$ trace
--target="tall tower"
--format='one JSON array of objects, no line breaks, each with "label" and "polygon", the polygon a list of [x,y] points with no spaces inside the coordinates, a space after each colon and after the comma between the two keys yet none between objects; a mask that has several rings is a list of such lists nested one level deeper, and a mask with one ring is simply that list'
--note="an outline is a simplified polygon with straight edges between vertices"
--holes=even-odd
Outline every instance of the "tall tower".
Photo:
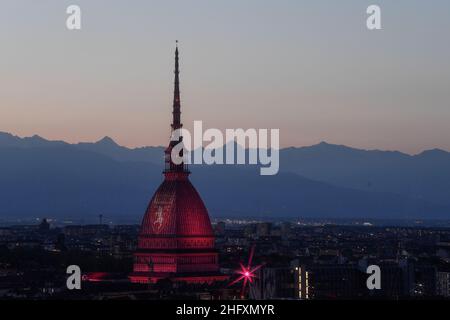
[{"label": "tall tower", "polygon": [[[207,210],[200,196],[188,178],[190,173],[184,163],[176,164],[172,161],[171,152],[174,146],[183,140],[180,136],[177,141],[171,141],[165,151],[165,159],[164,180],[152,198],[144,216],[138,238],[138,247],[134,255],[134,263],[133,272],[130,276],[131,282],[142,283],[154,283],[162,279],[192,283],[208,283],[227,279],[219,273],[218,255],[215,249],[215,239]],[[179,81],[179,53],[178,45],[175,51],[175,76],[174,87],[172,131],[182,128],[181,119],[181,107]]]}]

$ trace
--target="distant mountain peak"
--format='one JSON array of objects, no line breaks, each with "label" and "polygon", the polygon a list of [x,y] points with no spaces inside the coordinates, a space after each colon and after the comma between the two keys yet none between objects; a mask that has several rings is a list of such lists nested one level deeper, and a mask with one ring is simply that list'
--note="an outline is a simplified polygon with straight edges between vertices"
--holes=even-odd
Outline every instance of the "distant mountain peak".
[{"label": "distant mountain peak", "polygon": [[11,133],[0,131],[0,136],[3,136],[14,137]]},{"label": "distant mountain peak", "polygon": [[14,145],[18,143],[19,142],[16,142],[21,140],[17,137],[9,133],[5,132],[0,132],[0,146],[10,146]]},{"label": "distant mountain peak", "polygon": [[438,156],[449,155],[449,151],[448,153],[447,151],[437,148],[434,149],[426,150],[417,155],[420,156]]},{"label": "distant mountain peak", "polygon": [[325,141],[321,141],[321,142],[315,145],[310,146],[309,148],[318,148],[328,150],[339,150],[343,149],[348,150],[358,150],[344,145],[334,144],[332,144]]},{"label": "distant mountain peak", "polygon": [[28,138],[28,139],[36,141],[47,141],[47,140],[40,136],[36,134],[32,136]]},{"label": "distant mountain peak", "polygon": [[118,146],[118,145],[111,137],[107,136],[104,137],[100,140],[95,143],[98,144],[114,146]]}]

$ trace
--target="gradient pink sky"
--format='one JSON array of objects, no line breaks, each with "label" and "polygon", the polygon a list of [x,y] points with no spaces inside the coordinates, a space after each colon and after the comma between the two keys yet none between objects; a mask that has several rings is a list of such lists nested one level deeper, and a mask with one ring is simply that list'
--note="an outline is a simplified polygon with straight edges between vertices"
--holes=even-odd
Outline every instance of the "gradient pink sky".
[{"label": "gradient pink sky", "polygon": [[206,127],[227,128],[280,128],[282,147],[310,145],[323,141],[368,149],[393,149],[411,153],[433,148],[450,149],[450,45],[447,37],[450,27],[450,1],[436,0],[431,4],[416,0],[378,1],[382,8],[383,30],[371,32],[365,28],[365,10],[372,1],[358,0],[299,1],[295,0],[267,1],[261,0],[199,1],[96,1],[78,0],[83,16],[83,29],[76,33],[65,29],[65,8],[74,2],[62,0],[4,0],[1,5],[0,18],[1,59],[0,64],[0,130],[22,136],[38,134],[46,138],[71,142],[94,141],[108,135],[125,146],[165,145],[168,139],[172,96],[174,39],[180,40],[182,111],[184,126],[190,129],[194,120],[203,120]]}]

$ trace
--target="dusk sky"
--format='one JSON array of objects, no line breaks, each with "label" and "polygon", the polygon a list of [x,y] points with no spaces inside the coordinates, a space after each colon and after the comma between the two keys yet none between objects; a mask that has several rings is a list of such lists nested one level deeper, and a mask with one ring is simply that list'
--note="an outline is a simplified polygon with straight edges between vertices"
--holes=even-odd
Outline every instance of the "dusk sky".
[{"label": "dusk sky", "polygon": [[[173,87],[173,57],[176,38],[180,41],[182,118],[185,127],[190,128],[194,120],[203,120],[205,127],[224,128],[280,128],[281,147],[310,145],[323,141],[367,149],[397,150],[412,153],[434,148],[450,149],[450,0],[421,1],[409,0],[384,1],[346,0],[309,1],[291,0],[269,1],[258,0],[196,1],[102,0],[1,0],[0,19],[1,58],[0,63],[0,130],[22,136],[40,135],[48,139],[72,142],[99,140],[106,135],[125,146],[166,145],[168,140]],[[383,30],[369,31],[366,27],[366,8],[371,4],[381,5]],[[66,7],[72,4],[80,5],[82,12],[82,31],[66,30]]]}]

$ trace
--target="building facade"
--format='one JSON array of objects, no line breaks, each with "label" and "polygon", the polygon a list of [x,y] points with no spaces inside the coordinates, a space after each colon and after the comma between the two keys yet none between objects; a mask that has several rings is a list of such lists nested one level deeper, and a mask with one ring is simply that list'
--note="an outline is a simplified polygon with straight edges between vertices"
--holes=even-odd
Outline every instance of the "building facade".
[{"label": "building facade", "polygon": [[[208,212],[200,196],[188,178],[190,173],[185,163],[176,164],[172,158],[172,149],[183,141],[181,136],[175,139],[172,138],[165,152],[165,161],[164,180],[152,198],[143,219],[138,239],[138,247],[134,255],[134,263],[133,272],[130,276],[131,282],[142,283],[155,283],[160,280],[165,279],[190,283],[210,283],[227,279],[219,271],[218,253],[215,249],[215,239]],[[179,52],[177,47],[175,53],[175,77],[174,86],[172,134],[177,130],[182,128],[181,119],[181,108],[179,82]]]}]

